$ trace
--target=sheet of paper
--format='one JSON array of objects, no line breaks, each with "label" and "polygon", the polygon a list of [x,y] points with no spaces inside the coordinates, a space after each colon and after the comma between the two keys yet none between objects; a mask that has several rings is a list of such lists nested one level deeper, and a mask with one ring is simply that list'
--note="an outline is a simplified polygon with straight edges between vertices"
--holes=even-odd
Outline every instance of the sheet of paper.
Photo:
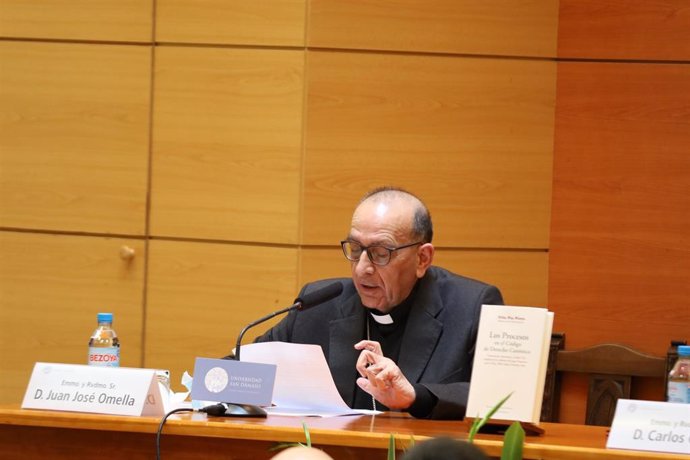
[{"label": "sheet of paper", "polygon": [[269,414],[282,415],[315,416],[325,417],[330,416],[377,413],[370,410],[350,409],[342,399],[336,388],[321,347],[317,345],[296,344],[281,342],[265,342],[243,345],[241,351],[241,361],[271,364],[277,364],[277,369],[273,397],[273,407],[265,408]]}]

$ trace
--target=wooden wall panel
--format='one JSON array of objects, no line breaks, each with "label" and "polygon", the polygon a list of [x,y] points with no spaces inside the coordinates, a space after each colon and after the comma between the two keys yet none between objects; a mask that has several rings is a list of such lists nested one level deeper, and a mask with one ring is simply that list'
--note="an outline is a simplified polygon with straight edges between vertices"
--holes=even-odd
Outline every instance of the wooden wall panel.
[{"label": "wooden wall panel", "polygon": [[149,134],[150,49],[138,46],[90,45],[8,41],[0,43],[0,158],[0,225],[8,227],[130,234],[144,234],[145,216]]},{"label": "wooden wall panel", "polygon": [[[500,289],[507,304],[534,306],[547,306],[547,297],[548,253],[540,251],[489,251],[485,250],[467,251],[436,248],[434,264],[459,274],[484,281],[496,285]],[[344,257],[338,246],[331,249],[323,248],[303,248],[300,252],[300,286],[307,282],[330,277],[350,277],[350,264]]]},{"label": "wooden wall panel", "polygon": [[[0,235],[0,297],[2,304],[0,310],[0,366],[3,376],[0,380],[0,403],[20,403],[29,380],[34,363],[38,361],[86,364],[89,338],[96,327],[96,316],[99,311],[110,311],[114,313],[114,326],[122,342],[121,354],[122,366],[142,366],[142,338],[144,258],[144,242],[140,240],[8,232],[3,230]],[[129,260],[120,259],[120,248],[124,245],[134,249],[135,257]]]},{"label": "wooden wall panel", "polygon": [[[241,328],[264,315],[291,305],[296,295],[297,250],[291,248],[163,241],[151,241],[146,328],[145,366],[170,369],[174,384],[178,384],[183,372],[187,370],[192,374],[195,357],[221,357],[227,355],[234,346]],[[245,341],[249,342],[276,321],[258,326],[247,333]]]},{"label": "wooden wall panel", "polygon": [[[573,350],[601,342],[622,342],[652,354],[664,355],[671,339],[687,339],[690,295],[690,241],[688,232],[690,201],[690,160],[687,154],[690,131],[689,102],[690,12],[685,1],[560,0],[558,56],[562,58],[576,58],[582,61],[559,63],[554,160],[554,179],[549,302],[556,312],[555,329],[567,333],[566,347]],[[583,379],[565,379],[560,420],[572,423],[584,422],[586,390]],[[637,397],[661,400],[664,391],[662,379],[647,379]],[[665,65],[653,64],[663,60],[687,62]]]},{"label": "wooden wall panel", "polygon": [[[9,0],[0,5],[0,37],[30,38],[32,42],[1,41],[0,198],[1,290],[0,360],[15,342],[5,340],[4,332],[44,316],[75,340],[65,349],[8,363],[11,385],[0,390],[15,402],[26,385],[31,364],[38,359],[82,363],[97,310],[114,305],[116,328],[123,339],[123,365],[170,368],[176,388],[184,370],[193,371],[194,357],[226,355],[244,324],[291,303],[303,281],[348,274],[350,269],[336,244],[348,230],[353,205],[369,187],[389,183],[411,188],[430,204],[437,227],[437,264],[499,285],[511,304],[543,305],[545,296],[556,70],[555,62],[521,57],[552,57],[556,48],[556,2],[483,3],[440,1],[422,7],[408,0],[377,4],[295,0],[251,2],[209,0],[105,1],[55,3]],[[86,232],[152,237],[147,275],[143,273],[144,241],[79,236]],[[116,253],[123,241],[133,241],[138,256],[124,268]],[[363,49],[362,53],[303,49],[309,21],[311,47]],[[113,45],[109,42],[150,42],[155,27],[156,46]],[[270,326],[271,322],[249,333],[246,342]],[[84,40],[91,44],[50,42]],[[35,313],[21,308],[36,304]],[[375,50],[406,51],[376,54]]]},{"label": "wooden wall panel", "polygon": [[89,40],[130,41],[152,41],[153,0],[3,0],[0,4],[0,37]]},{"label": "wooden wall panel", "polygon": [[[690,68],[685,65],[561,63],[559,67],[559,97],[557,106],[550,281],[550,304],[557,309],[556,322],[558,329],[569,331],[568,344],[574,347],[605,341],[623,341],[653,354],[664,354],[671,338],[683,338],[688,332],[690,289],[690,212],[690,112]],[[630,334],[643,324],[645,334]]]},{"label": "wooden wall panel", "polygon": [[228,0],[158,0],[156,6],[156,41],[169,42],[263,45],[304,46],[306,0],[264,0],[260,1]]},{"label": "wooden wall panel", "polygon": [[521,306],[534,306],[547,307],[548,275],[548,253],[544,251],[469,251],[447,250],[442,249],[437,251],[434,259],[434,263],[457,273],[493,284],[501,290],[506,304]]},{"label": "wooden wall panel", "polygon": [[[687,152],[690,140],[690,68],[686,65],[581,62],[559,64],[556,120],[549,303],[555,312],[555,330],[566,331],[566,348],[575,349],[602,342],[621,342],[655,355],[664,355],[671,339],[689,339],[687,326],[690,322],[690,232],[690,157]],[[584,420],[584,388],[574,380],[564,382],[567,395],[561,406],[561,421],[581,424]],[[642,398],[662,399],[663,381],[657,379],[643,386]]]},{"label": "wooden wall panel", "polygon": [[152,197],[152,234],[249,241],[297,243],[303,102],[303,51],[160,47],[156,53]]},{"label": "wooden wall panel", "polygon": [[310,0],[310,9],[308,41],[310,47],[319,47],[474,54],[553,57],[556,51],[558,0],[536,1],[501,1],[439,0],[426,1],[410,0],[352,2],[345,0]]},{"label": "wooden wall panel", "polygon": [[319,248],[301,247],[299,253],[299,270],[298,285],[300,289],[306,283],[326,278],[347,277],[351,276],[350,262],[345,259],[339,245],[335,244],[332,248]]},{"label": "wooden wall panel", "polygon": [[671,60],[690,60],[690,11],[687,0],[561,0],[559,26],[558,56],[563,57],[596,59]]},{"label": "wooden wall panel", "polygon": [[364,192],[376,185],[393,184],[406,187],[423,197],[432,211],[437,226],[445,231],[438,234],[437,245],[454,247],[547,248],[551,194],[551,160],[555,89],[555,63],[546,61],[473,59],[454,57],[327,52],[310,52],[308,56],[309,73],[304,184],[303,243],[308,244],[337,244],[347,232],[353,207]]}]

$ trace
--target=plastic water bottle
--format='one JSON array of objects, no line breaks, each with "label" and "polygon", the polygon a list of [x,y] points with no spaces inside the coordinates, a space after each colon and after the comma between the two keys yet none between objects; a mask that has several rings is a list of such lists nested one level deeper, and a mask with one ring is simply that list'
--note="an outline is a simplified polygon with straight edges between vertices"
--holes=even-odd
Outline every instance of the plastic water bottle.
[{"label": "plastic water bottle", "polygon": [[678,355],[678,359],[669,374],[668,383],[668,402],[681,403],[690,403],[690,346],[681,345],[677,347]]},{"label": "plastic water bottle", "polygon": [[118,367],[120,360],[120,343],[116,333],[112,327],[113,317],[113,313],[98,313],[97,318],[98,322],[98,326],[89,341],[88,365],[101,366]]}]

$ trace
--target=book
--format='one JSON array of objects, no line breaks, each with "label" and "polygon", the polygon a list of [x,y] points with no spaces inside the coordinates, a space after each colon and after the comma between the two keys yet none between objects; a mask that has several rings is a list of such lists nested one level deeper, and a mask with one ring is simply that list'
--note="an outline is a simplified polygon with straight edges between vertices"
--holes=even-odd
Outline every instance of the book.
[{"label": "book", "polygon": [[491,418],[498,420],[511,420],[536,424],[539,423],[554,314],[545,308],[514,306],[483,305],[478,330],[466,415],[468,417],[483,417],[500,401],[510,394],[508,399]]}]

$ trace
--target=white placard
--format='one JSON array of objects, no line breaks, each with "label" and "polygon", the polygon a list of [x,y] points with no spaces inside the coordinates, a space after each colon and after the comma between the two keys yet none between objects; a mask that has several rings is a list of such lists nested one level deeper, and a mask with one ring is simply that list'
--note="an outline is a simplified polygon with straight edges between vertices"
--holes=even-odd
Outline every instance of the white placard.
[{"label": "white placard", "polygon": [[617,402],[616,410],[607,442],[607,448],[650,451],[672,453],[690,454],[690,404],[620,399]]},{"label": "white placard", "polygon": [[156,370],[150,369],[108,367],[36,362],[22,404],[22,408],[96,413],[114,415],[163,415],[166,409],[159,382],[156,377]]}]

